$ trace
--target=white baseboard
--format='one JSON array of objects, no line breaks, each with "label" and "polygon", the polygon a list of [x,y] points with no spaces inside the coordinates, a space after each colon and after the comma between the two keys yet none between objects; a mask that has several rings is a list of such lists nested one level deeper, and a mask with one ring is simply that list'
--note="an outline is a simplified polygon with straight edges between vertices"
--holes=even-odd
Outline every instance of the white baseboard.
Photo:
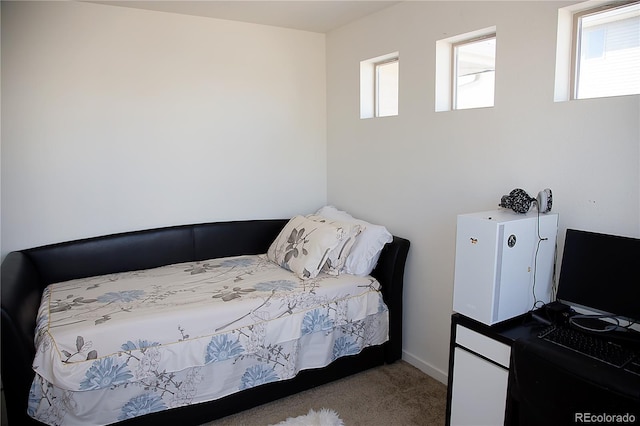
[{"label": "white baseboard", "polygon": [[403,349],[403,354],[402,359],[440,382],[446,385],[448,384],[448,373],[441,370],[437,368],[423,360],[404,350]]}]

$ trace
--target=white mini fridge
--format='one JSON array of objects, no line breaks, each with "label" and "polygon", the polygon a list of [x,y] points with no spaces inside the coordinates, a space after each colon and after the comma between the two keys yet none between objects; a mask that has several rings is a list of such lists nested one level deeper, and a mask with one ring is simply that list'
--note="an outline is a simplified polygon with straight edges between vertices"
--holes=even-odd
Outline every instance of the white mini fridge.
[{"label": "white mini fridge", "polygon": [[457,223],[453,308],[454,311],[488,325],[494,324],[514,317],[533,309],[535,304],[547,303],[551,302],[558,221],[558,215],[554,213],[539,214],[535,210],[526,214],[521,214],[505,209],[458,215]]}]

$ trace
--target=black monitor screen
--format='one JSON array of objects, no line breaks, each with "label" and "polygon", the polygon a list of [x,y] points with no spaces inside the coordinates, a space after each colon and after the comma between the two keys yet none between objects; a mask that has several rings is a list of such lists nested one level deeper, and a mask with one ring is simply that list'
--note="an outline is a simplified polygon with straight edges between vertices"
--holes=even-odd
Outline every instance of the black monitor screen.
[{"label": "black monitor screen", "polygon": [[567,304],[586,308],[598,313],[609,314],[633,320],[640,321],[640,239],[569,229],[566,234],[565,243],[558,286],[557,299]]}]

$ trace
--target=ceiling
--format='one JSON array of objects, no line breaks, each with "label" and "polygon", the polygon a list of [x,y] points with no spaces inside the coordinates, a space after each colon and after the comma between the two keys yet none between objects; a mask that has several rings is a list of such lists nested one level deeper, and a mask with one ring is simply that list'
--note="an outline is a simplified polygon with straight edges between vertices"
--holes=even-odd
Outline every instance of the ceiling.
[{"label": "ceiling", "polygon": [[283,27],[300,30],[324,33],[398,3],[400,1],[363,0],[351,1],[329,0],[290,0],[280,1],[260,0],[256,1],[242,0],[202,0],[198,1],[154,0],[113,0],[109,1],[90,1],[94,3],[105,4],[174,13],[223,19]]}]

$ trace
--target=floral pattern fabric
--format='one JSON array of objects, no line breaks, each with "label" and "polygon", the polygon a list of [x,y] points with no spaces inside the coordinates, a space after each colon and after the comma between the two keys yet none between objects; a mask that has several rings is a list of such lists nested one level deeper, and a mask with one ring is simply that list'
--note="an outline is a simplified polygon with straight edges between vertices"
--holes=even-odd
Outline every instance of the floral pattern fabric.
[{"label": "floral pattern fabric", "polygon": [[243,389],[293,377],[301,370],[326,366],[338,357],[356,354],[368,346],[380,344],[388,340],[388,314],[379,291],[379,283],[372,278],[347,275],[334,276],[323,273],[312,279],[303,279],[269,261],[264,254],[184,263],[152,269],[70,281],[51,285],[44,292],[36,326],[36,356],[32,365],[36,373],[30,393],[28,414],[41,422],[52,425],[90,424],[101,425],[175,407],[217,399]]},{"label": "floral pattern fabric", "polygon": [[267,257],[280,266],[296,273],[302,280],[316,277],[322,270],[337,275],[349,252],[357,236],[361,230],[360,225],[333,223],[317,216],[311,215],[307,217],[298,215],[293,217],[285,226],[270,246],[267,252]]}]

